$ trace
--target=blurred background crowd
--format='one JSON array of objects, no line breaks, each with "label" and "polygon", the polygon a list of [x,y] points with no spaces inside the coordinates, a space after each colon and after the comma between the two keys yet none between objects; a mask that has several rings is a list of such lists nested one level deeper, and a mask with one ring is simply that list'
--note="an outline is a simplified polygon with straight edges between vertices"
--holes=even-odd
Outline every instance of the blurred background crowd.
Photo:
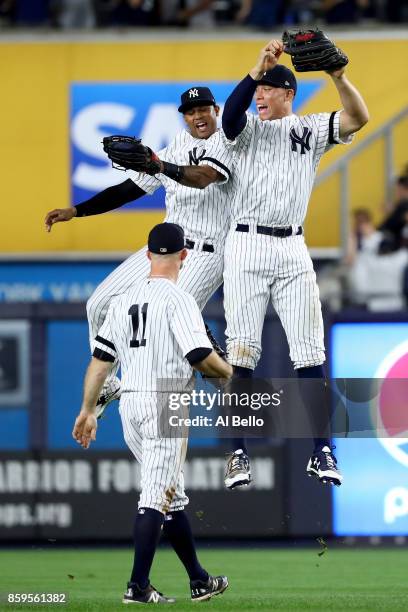
[{"label": "blurred background crowd", "polygon": [[74,28],[100,28],[120,26],[177,26],[209,28],[218,25],[243,25],[254,28],[267,28],[279,25],[303,24],[320,22],[329,24],[376,23],[382,22],[403,23],[408,22],[408,0],[205,0],[0,0],[0,24],[4,26],[29,27],[38,26],[67,29]]},{"label": "blurred background crowd", "polygon": [[347,307],[356,307],[374,311],[392,311],[408,309],[408,163],[399,177],[396,178],[391,201],[384,202],[384,213],[382,221],[376,225],[369,208],[360,207],[353,211],[350,223],[349,241],[347,253],[340,263],[322,267],[318,275],[322,301],[335,310]]}]

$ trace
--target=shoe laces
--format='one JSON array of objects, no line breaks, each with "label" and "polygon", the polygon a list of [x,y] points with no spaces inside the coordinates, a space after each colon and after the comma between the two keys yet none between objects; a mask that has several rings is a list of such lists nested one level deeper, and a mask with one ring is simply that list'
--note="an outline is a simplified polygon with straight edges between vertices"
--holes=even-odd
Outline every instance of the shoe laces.
[{"label": "shoe laces", "polygon": [[245,467],[246,463],[245,455],[243,454],[239,454],[233,453],[230,459],[230,466],[231,470],[237,469],[241,467]]},{"label": "shoe laces", "polygon": [[160,593],[154,590],[150,593],[148,601],[150,603],[159,603],[160,599]]},{"label": "shoe laces", "polygon": [[216,343],[216,342],[215,338],[213,334],[208,326],[206,326],[206,329],[207,335],[209,339],[212,344]]},{"label": "shoe laces", "polygon": [[159,596],[164,597],[163,593],[159,592],[151,583],[150,586],[153,590],[154,591],[158,593],[158,595],[161,595]]},{"label": "shoe laces", "polygon": [[331,453],[333,452],[326,452],[325,455],[327,465],[329,468],[333,468],[336,469],[337,465],[336,457]]},{"label": "shoe laces", "polygon": [[98,399],[96,406],[102,405],[106,403],[106,399],[107,399],[105,394],[101,394]]}]

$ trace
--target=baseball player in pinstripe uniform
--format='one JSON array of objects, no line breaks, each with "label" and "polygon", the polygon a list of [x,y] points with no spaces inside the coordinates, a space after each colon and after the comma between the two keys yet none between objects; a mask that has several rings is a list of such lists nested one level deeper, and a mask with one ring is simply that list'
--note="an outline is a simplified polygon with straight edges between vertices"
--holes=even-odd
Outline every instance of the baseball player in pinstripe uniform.
[{"label": "baseball player in pinstripe uniform", "polygon": [[[229,208],[234,188],[231,172],[234,162],[234,152],[226,143],[224,136],[217,126],[219,108],[211,91],[205,87],[191,87],[182,94],[179,109],[186,123],[186,128],[166,147],[157,153],[166,166],[161,173],[154,176],[129,170],[130,178],[118,185],[106,189],[89,200],[74,207],[49,211],[45,220],[47,232],[51,230],[53,224],[81,217],[108,212],[154,191],[163,184],[166,191],[166,221],[177,223],[183,227],[187,238],[186,243],[189,253],[179,277],[179,286],[193,296],[201,310],[223,281],[224,245],[230,223]],[[145,246],[130,257],[107,277],[98,287],[87,303],[91,348],[105,317],[111,300],[148,275],[148,265]],[[116,376],[117,366],[116,361],[103,388],[98,404],[98,417],[102,416],[106,407],[112,400],[120,397],[120,382]],[[250,477],[249,471],[241,465],[226,483],[228,487],[248,484]]]},{"label": "baseball player in pinstripe uniform", "polygon": [[[233,189],[231,170],[233,163],[233,151],[227,147],[222,132],[216,127],[219,108],[211,91],[205,87],[192,87],[181,95],[181,103],[178,109],[185,119],[186,127],[168,146],[157,153],[166,166],[162,173],[154,176],[129,171],[130,178],[118,185],[108,188],[82,204],[64,209],[55,209],[47,214],[45,221],[47,232],[56,223],[80,217],[108,212],[154,191],[162,185],[166,188],[166,221],[180,224],[185,231],[188,256],[179,277],[179,286],[193,296],[201,310],[222,282],[224,241],[229,227],[229,206]],[[91,348],[95,347],[94,340],[105,318],[111,299],[147,276],[149,270],[145,246],[112,272],[98,287],[87,303]],[[100,417],[109,402],[120,396],[120,382],[115,375],[118,366],[114,366],[101,395],[98,411]]]},{"label": "baseball player in pinstripe uniform", "polygon": [[176,436],[161,437],[159,417],[169,398],[169,393],[163,390],[162,381],[173,381],[180,393],[187,388],[193,375],[193,368],[209,376],[227,380],[232,374],[232,367],[212,350],[198,306],[194,299],[176,284],[180,269],[187,256],[183,229],[178,224],[164,223],[154,227],[149,236],[147,254],[151,264],[150,274],[111,301],[106,317],[95,339],[93,356],[85,378],[83,404],[74,425],[73,436],[86,449],[95,438],[97,425],[96,403],[105,378],[113,362],[119,359],[122,369],[122,392],[119,407],[125,441],[141,466],[141,491],[134,531],[135,541],[135,559],[127,591],[123,599],[123,603],[169,603],[175,601],[160,594],[149,582],[149,573],[162,528],[168,536],[189,575],[192,601],[206,600],[224,591],[229,583],[225,576],[212,577],[204,570],[198,561],[188,519],[183,509],[189,502],[184,490],[183,468],[188,439]]},{"label": "baseball player in pinstripe uniform", "polygon": [[[302,394],[306,406],[311,408],[327,403],[323,366],[325,354],[321,308],[313,265],[304,240],[303,225],[313,184],[321,156],[335,145],[350,142],[353,134],[368,122],[368,111],[360,94],[346,77],[344,68],[330,72],[344,109],[340,111],[299,116],[293,113],[292,104],[297,88],[296,78],[292,71],[277,63],[284,47],[280,40],[272,40],[262,50],[255,66],[233,91],[225,105],[223,115],[223,129],[238,157],[237,184],[231,212],[232,222],[225,249],[224,293],[227,324],[227,344],[229,361],[240,370],[242,376],[251,377],[261,354],[261,336],[266,309],[270,298],[287,336],[292,362],[299,378],[319,378],[323,383],[307,387],[313,391]],[[337,468],[328,437],[315,438],[315,448],[307,467],[307,474],[317,476],[321,482],[341,484],[342,477]],[[232,460],[232,464],[244,460],[246,453],[245,443],[241,440],[241,448]],[[246,112],[254,97],[258,116]]]}]

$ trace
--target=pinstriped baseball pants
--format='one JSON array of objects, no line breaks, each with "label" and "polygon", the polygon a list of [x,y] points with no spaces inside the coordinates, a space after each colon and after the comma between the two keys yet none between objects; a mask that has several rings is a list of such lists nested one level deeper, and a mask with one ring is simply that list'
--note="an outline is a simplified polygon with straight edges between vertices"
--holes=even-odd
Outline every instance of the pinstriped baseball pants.
[{"label": "pinstriped baseball pants", "polygon": [[295,369],[322,364],[325,360],[323,321],[315,272],[303,235],[282,238],[259,234],[253,231],[247,232],[238,232],[232,229],[227,237],[225,250],[224,279],[224,302],[227,325],[226,333],[227,339],[228,358],[233,365],[255,369],[261,354],[261,336],[268,303],[270,299],[283,326],[289,344],[290,356]]},{"label": "pinstriped baseball pants", "polygon": [[184,490],[184,480],[183,469],[187,448],[187,438],[173,437],[159,438],[159,432],[158,421],[161,410],[160,401],[167,403],[168,399],[168,393],[139,392],[135,393],[126,392],[122,394],[119,407],[125,441],[141,467],[141,494],[138,504],[139,508],[152,508],[165,514],[170,511],[181,510],[190,502]]}]

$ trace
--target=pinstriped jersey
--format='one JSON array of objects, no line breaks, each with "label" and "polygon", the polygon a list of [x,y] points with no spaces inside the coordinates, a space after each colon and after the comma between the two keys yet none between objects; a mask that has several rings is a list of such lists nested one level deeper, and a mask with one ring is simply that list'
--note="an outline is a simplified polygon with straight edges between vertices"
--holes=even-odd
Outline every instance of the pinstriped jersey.
[{"label": "pinstriped jersey", "polygon": [[212,348],[207,336],[202,316],[194,299],[170,280],[162,278],[147,278],[123,294],[113,299],[104,322],[95,339],[95,347],[94,356],[109,361],[119,359],[122,371],[122,392],[154,391],[163,389],[157,381],[171,379],[190,380],[193,370],[185,356],[194,349],[203,347]]},{"label": "pinstriped jersey", "polygon": [[340,112],[331,113],[323,113],[300,116],[293,114],[282,119],[262,120],[251,113],[247,113],[247,124],[236,140],[230,143],[237,153],[236,179],[237,184],[231,212],[233,221],[271,226],[303,225],[318,165],[322,155],[337,143],[350,143],[352,138],[341,140],[339,134]]},{"label": "pinstriped jersey", "polygon": [[204,189],[200,189],[183,186],[163,174],[152,176],[146,174],[129,171],[130,178],[142,189],[150,194],[163,185],[166,191],[166,214],[165,221],[180,224],[183,228],[187,237],[208,242],[218,242],[223,240],[228,230],[230,221],[229,210],[233,189],[233,181],[231,175],[233,167],[234,151],[228,146],[220,129],[207,139],[194,138],[187,130],[183,130],[168,146],[158,152],[159,157],[164,161],[181,165],[207,165],[217,170],[224,178],[220,182],[211,184]]}]

